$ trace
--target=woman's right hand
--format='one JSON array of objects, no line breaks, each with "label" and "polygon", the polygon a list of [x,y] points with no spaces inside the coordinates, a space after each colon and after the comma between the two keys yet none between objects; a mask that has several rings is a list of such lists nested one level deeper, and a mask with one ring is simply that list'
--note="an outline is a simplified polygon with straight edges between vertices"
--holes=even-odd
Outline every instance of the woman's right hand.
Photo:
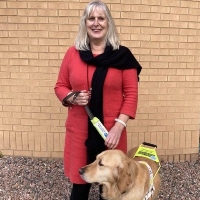
[{"label": "woman's right hand", "polygon": [[[83,106],[87,105],[89,101],[91,96],[91,92],[89,91],[83,90],[77,95],[78,96],[74,99],[73,104],[81,106]],[[70,100],[70,101],[73,100],[73,96],[72,96]]]}]

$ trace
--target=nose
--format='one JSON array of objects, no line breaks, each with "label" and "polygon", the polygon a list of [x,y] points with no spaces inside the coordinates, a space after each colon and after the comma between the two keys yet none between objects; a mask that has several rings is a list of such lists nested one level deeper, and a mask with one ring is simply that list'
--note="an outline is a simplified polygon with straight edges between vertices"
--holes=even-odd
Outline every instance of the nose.
[{"label": "nose", "polygon": [[95,26],[98,26],[99,25],[98,18],[95,18],[94,23]]},{"label": "nose", "polygon": [[79,170],[79,174],[82,175],[84,174],[85,170],[85,168],[80,168]]}]

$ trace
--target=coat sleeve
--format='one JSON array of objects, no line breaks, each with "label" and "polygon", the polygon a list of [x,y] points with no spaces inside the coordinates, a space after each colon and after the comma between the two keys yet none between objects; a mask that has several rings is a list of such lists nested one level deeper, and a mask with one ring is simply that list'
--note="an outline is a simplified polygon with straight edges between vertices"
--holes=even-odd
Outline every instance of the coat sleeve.
[{"label": "coat sleeve", "polygon": [[72,48],[69,48],[64,57],[62,61],[62,62],[58,76],[56,84],[54,88],[56,96],[57,96],[60,101],[62,101],[72,89],[70,83],[69,70],[70,60],[72,52]]},{"label": "coat sleeve", "polygon": [[135,69],[130,69],[128,70],[124,70],[123,73],[123,87],[124,99],[122,107],[120,113],[128,115],[131,118],[129,119],[134,119],[136,115],[138,100],[138,83],[137,70]]}]

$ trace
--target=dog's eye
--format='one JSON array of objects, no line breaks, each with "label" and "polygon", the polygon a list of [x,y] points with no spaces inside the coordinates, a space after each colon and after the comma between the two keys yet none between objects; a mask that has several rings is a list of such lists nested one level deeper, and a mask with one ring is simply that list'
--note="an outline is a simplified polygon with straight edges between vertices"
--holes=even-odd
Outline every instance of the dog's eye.
[{"label": "dog's eye", "polygon": [[101,159],[98,163],[99,166],[104,166],[102,163]]}]

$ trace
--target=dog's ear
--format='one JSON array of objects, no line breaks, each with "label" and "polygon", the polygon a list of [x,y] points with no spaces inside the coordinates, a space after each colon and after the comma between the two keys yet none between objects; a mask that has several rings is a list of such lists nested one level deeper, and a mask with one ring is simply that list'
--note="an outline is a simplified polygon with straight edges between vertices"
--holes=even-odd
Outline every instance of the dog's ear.
[{"label": "dog's ear", "polygon": [[133,163],[129,160],[131,159],[126,159],[128,160],[123,161],[123,164],[117,167],[118,173],[116,174],[118,174],[116,178],[117,186],[121,194],[125,192],[132,183],[133,186],[135,178],[136,174],[136,166],[133,166]]}]

